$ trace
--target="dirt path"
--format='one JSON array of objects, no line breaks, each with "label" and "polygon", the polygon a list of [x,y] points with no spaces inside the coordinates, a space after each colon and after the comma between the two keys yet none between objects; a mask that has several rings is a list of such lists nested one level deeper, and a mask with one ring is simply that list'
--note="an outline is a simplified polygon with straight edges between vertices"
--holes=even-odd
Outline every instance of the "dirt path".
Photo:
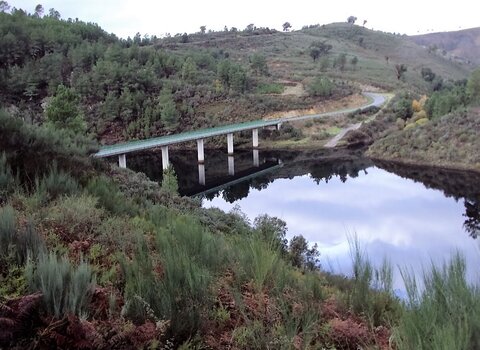
[{"label": "dirt path", "polygon": [[362,122],[359,122],[343,129],[334,137],[328,142],[323,146],[326,148],[335,148],[338,143],[349,131],[353,130],[357,130],[362,124]]}]

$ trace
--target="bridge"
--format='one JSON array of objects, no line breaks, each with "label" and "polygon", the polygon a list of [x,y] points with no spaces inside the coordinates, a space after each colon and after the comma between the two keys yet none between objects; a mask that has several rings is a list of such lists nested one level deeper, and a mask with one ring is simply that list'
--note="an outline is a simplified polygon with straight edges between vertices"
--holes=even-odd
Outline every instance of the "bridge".
[{"label": "bridge", "polygon": [[373,106],[380,107],[386,100],[384,95],[376,93],[367,92],[363,94],[370,100],[367,104],[356,108],[343,109],[337,111],[293,117],[270,120],[259,120],[210,128],[202,129],[176,134],[142,140],[134,141],[101,147],[100,150],[93,156],[101,158],[118,155],[119,159],[119,166],[125,168],[126,166],[126,154],[137,151],[160,147],[162,154],[162,165],[164,170],[169,167],[169,161],[168,146],[190,141],[197,141],[198,161],[201,165],[204,161],[204,139],[215,136],[227,135],[227,147],[228,153],[231,157],[234,152],[233,133],[252,130],[252,145],[255,150],[259,145],[258,130],[262,128],[273,127],[279,129],[284,122],[312,119],[330,116],[337,116],[354,112],[360,110],[364,110]]}]

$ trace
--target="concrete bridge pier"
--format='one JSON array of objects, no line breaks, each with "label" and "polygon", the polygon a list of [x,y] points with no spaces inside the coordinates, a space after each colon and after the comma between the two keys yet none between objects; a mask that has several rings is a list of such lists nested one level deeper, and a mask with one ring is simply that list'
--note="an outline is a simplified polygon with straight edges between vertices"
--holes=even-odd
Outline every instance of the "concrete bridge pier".
[{"label": "concrete bridge pier", "polygon": [[120,154],[118,159],[118,163],[120,168],[126,168],[126,154]]},{"label": "concrete bridge pier", "polygon": [[199,163],[198,165],[199,183],[200,185],[204,186],[205,184],[205,165],[203,163]]},{"label": "concrete bridge pier", "polygon": [[169,166],[169,159],[168,146],[163,146],[161,147],[162,157],[162,166],[163,170],[167,169]]},{"label": "concrete bridge pier", "polygon": [[228,155],[233,155],[234,151],[233,146],[233,133],[229,133],[228,135],[227,133],[227,145]]},{"label": "concrete bridge pier", "polygon": [[253,163],[255,167],[259,167],[259,151],[258,149],[254,149],[253,152]]},{"label": "concrete bridge pier", "polygon": [[277,130],[281,130],[280,129],[282,125],[282,122],[281,122],[277,124]]},{"label": "concrete bridge pier", "polygon": [[252,138],[253,144],[253,148],[258,148],[259,144],[258,131],[258,129],[253,129],[252,132]]},{"label": "concrete bridge pier", "polygon": [[198,139],[197,141],[198,159],[198,163],[204,163],[205,158],[204,157],[204,139]]},{"label": "concrete bridge pier", "polygon": [[235,175],[234,164],[234,157],[232,156],[228,156],[228,174],[232,176]]}]

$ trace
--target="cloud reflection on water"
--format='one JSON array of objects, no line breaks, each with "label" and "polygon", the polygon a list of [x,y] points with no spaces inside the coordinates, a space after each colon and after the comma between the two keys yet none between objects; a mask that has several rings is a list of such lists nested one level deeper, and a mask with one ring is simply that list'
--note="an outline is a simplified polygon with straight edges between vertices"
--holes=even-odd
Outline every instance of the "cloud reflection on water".
[{"label": "cloud reflection on water", "polygon": [[[464,205],[452,198],[446,198],[440,190],[428,189],[420,183],[405,179],[381,169],[373,167],[367,169],[367,174],[361,172],[357,178],[349,178],[344,184],[337,175],[327,183],[323,181],[317,185],[309,175],[299,176],[292,179],[277,179],[264,190],[251,189],[248,196],[231,204],[224,201],[220,196],[202,204],[206,207],[218,207],[228,212],[237,203],[243,212],[252,220],[257,216],[264,213],[286,220],[289,230],[289,238],[297,234],[302,234],[308,241],[317,243],[322,256],[322,265],[326,267],[331,266],[336,272],[350,274],[351,262],[347,236],[356,235],[374,263],[379,265],[384,256],[388,257],[394,266],[411,267],[420,275],[423,266],[428,267],[431,261],[440,262],[449,258],[457,248],[466,256],[468,266],[479,266],[480,256],[477,241],[468,236],[462,228]],[[401,288],[400,276],[397,268],[395,288]],[[476,272],[470,269],[469,274],[477,277]]]}]

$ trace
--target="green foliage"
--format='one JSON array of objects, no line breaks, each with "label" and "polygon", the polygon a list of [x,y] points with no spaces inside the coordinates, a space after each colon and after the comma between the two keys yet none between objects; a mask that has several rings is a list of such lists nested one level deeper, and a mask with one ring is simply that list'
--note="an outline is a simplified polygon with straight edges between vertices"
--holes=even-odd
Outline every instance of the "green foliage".
[{"label": "green foliage", "polygon": [[164,125],[168,128],[176,128],[178,124],[178,113],[171,89],[167,88],[163,88],[160,97],[161,115],[161,119]]},{"label": "green foliage", "polygon": [[55,96],[52,97],[45,111],[47,119],[54,127],[69,130],[75,133],[83,134],[86,130],[86,124],[82,113],[79,107],[79,97],[74,90],[68,88],[63,85],[59,85],[56,92]]},{"label": "green foliage", "polygon": [[471,75],[468,81],[467,86],[467,93],[469,97],[471,102],[474,104],[479,104],[480,102],[480,69],[476,69]]},{"label": "green foliage", "polygon": [[77,267],[73,266],[67,257],[60,258],[50,252],[50,254],[41,256],[35,266],[32,262],[27,264],[27,279],[29,286],[32,291],[40,291],[43,296],[44,305],[49,313],[57,317],[61,317],[67,313],[72,313],[79,316],[85,316],[87,312],[87,307],[93,292],[95,284],[95,278],[92,273],[90,266],[82,260]]},{"label": "green foliage", "polygon": [[400,118],[405,120],[409,118],[413,115],[412,99],[407,92],[402,94],[393,103],[393,110],[397,118]]},{"label": "green foliage", "polygon": [[318,247],[316,243],[310,248],[308,247],[308,243],[305,238],[301,235],[295,236],[290,240],[289,247],[289,257],[293,266],[307,270],[313,271],[318,269],[319,256]]},{"label": "green foliage", "polygon": [[403,80],[408,69],[406,65],[404,64],[395,64],[395,69],[396,75],[398,80]]},{"label": "green foliage", "polygon": [[465,260],[458,252],[448,263],[444,263],[442,267],[431,266],[430,270],[425,272],[423,279],[424,288],[420,289],[414,276],[406,270],[401,270],[408,294],[405,309],[395,333],[394,341],[400,350],[407,349],[476,349],[480,342],[480,319],[479,315],[480,305],[479,289],[477,285],[473,286],[469,285],[466,278],[466,269]]},{"label": "green foliage", "polygon": [[250,65],[251,69],[258,75],[268,75],[268,69],[267,62],[265,56],[257,53],[249,57]]},{"label": "green foliage", "polygon": [[14,176],[10,166],[7,161],[4,151],[0,156],[0,204],[8,194],[12,193],[16,187],[19,180]]},{"label": "green foliage", "polygon": [[162,222],[161,227],[157,227],[155,236],[156,248],[160,258],[162,270],[162,277],[157,276],[154,271],[155,263],[149,253],[145,242],[141,238],[137,245],[138,249],[132,262],[128,263],[124,260],[122,264],[126,282],[125,291],[128,302],[126,306],[127,315],[135,319],[149,318],[147,310],[152,309],[153,317],[171,320],[171,332],[180,339],[186,339],[195,334],[200,324],[200,315],[210,308],[212,302],[209,288],[214,276],[220,272],[225,261],[224,244],[222,240],[208,233],[193,217],[183,216],[170,217],[164,209],[154,216],[156,222]]},{"label": "green foliage", "polygon": [[97,198],[82,193],[80,196],[64,196],[57,200],[54,205],[50,208],[50,215],[53,222],[62,227],[70,235],[71,239],[78,240],[92,239],[101,224],[104,214],[103,210],[96,207],[97,205]]},{"label": "green foliage", "polygon": [[0,257],[5,256],[9,253],[9,249],[11,245],[15,243],[16,225],[15,213],[14,209],[10,206],[0,207]]},{"label": "green foliage", "polygon": [[312,58],[314,62],[320,57],[328,54],[331,49],[332,49],[332,45],[326,43],[328,42],[324,41],[315,41],[310,44],[310,51],[309,53]]},{"label": "green foliage", "polygon": [[91,179],[86,186],[87,191],[92,195],[96,197],[98,201],[98,205],[104,208],[111,213],[116,215],[129,214],[133,215],[137,210],[131,201],[131,199],[126,197],[119,189],[115,183],[104,176],[99,176]]},{"label": "green foliage", "polygon": [[362,314],[366,316],[370,322],[372,326],[388,325],[398,318],[400,310],[398,302],[393,295],[392,283],[393,279],[393,270],[388,260],[385,259],[380,269],[376,269],[372,264],[369,258],[362,249],[357,239],[355,237],[350,243],[350,249],[352,257],[353,273],[352,289],[348,293],[348,303],[352,310],[357,314]]},{"label": "green foliage", "polygon": [[182,67],[182,79],[190,83],[195,83],[197,78],[197,66],[195,62],[192,58],[193,57],[187,57]]},{"label": "green foliage", "polygon": [[5,153],[12,170],[17,172],[16,174],[22,183],[30,181],[51,171],[52,164],[57,163],[59,173],[61,168],[67,170],[73,174],[78,174],[89,167],[90,161],[86,155],[96,150],[91,140],[82,136],[74,135],[64,130],[55,130],[52,128],[43,127],[36,125],[29,125],[25,123],[19,118],[12,117],[4,111],[0,109],[0,147]]},{"label": "green foliage", "polygon": [[467,93],[465,87],[462,82],[458,84],[444,86],[440,91],[435,91],[425,103],[425,109],[429,117],[433,118],[437,118],[447,114],[467,104]]},{"label": "green foliage", "polygon": [[163,171],[162,188],[163,189],[169,193],[174,194],[178,194],[178,182],[176,174],[174,168],[170,165],[168,168]]},{"label": "green foliage", "polygon": [[279,267],[280,267],[281,253],[278,243],[275,239],[266,241],[264,236],[258,233],[246,238],[240,238],[236,245],[236,251],[239,264],[239,274],[242,278],[241,281],[252,281],[258,293],[268,286],[273,287],[273,282]]},{"label": "green foliage", "polygon": [[59,170],[57,165],[58,164],[54,163],[49,172],[43,176],[40,180],[36,179],[36,190],[47,200],[53,200],[63,195],[69,195],[77,193],[79,190],[79,186],[76,180],[68,173],[62,170]]},{"label": "green foliage", "polygon": [[223,84],[223,85],[229,89],[233,92],[241,93],[245,92],[247,88],[247,84],[248,80],[247,75],[243,67],[228,60],[222,60],[218,65],[218,69],[217,74],[219,79]]},{"label": "green foliage", "polygon": [[424,80],[428,82],[433,82],[436,76],[436,74],[430,69],[432,68],[427,67],[423,67],[421,70],[421,75]]},{"label": "green foliage", "polygon": [[281,84],[275,83],[265,83],[258,86],[257,87],[255,91],[258,94],[279,94],[283,93],[285,87]]},{"label": "green foliage", "polygon": [[18,230],[15,245],[16,243],[16,256],[17,262],[21,265],[25,264],[29,258],[30,260],[37,261],[42,254],[43,256],[46,252],[46,248],[45,243],[43,239],[37,231],[33,219],[29,219],[25,226]]},{"label": "green foliage", "polygon": [[347,62],[346,54],[344,53],[340,53],[337,57],[334,62],[334,67],[339,67],[337,68],[341,70],[339,71],[343,71]]},{"label": "green foliage", "polygon": [[324,77],[316,77],[314,80],[308,87],[309,94],[313,96],[317,96],[326,97],[331,95],[333,91],[334,85],[328,78]]},{"label": "green foliage", "polygon": [[276,217],[272,217],[266,214],[255,217],[253,225],[258,235],[258,237],[274,247],[275,250],[277,250],[283,254],[286,254],[287,250],[287,244],[288,242],[286,238],[287,228],[286,222]]}]

